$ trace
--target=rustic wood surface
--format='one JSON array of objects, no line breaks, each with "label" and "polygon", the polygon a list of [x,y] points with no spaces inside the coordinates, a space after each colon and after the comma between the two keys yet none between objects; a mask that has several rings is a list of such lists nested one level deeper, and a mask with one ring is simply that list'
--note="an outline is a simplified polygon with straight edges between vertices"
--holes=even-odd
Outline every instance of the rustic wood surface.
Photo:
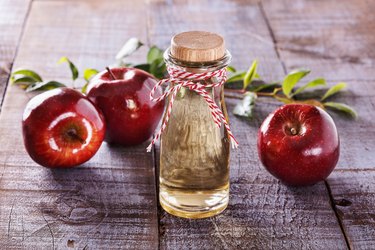
[{"label": "rustic wood surface", "polygon": [[345,236],[350,246],[354,249],[373,249],[375,245],[375,214],[374,210],[375,184],[375,158],[372,150],[375,145],[375,117],[373,112],[375,105],[375,74],[373,69],[375,62],[375,35],[373,31],[375,27],[375,1],[357,1],[343,0],[339,4],[335,1],[264,1],[263,4],[266,15],[270,22],[280,56],[287,69],[304,66],[310,68],[315,76],[325,76],[330,84],[334,84],[340,81],[348,82],[348,91],[337,97],[333,100],[349,103],[357,109],[360,118],[354,122],[350,122],[335,115],[334,116],[341,138],[341,156],[337,167],[327,180],[327,185],[330,189],[332,199],[337,204],[334,208],[342,225]]},{"label": "rustic wood surface", "polygon": [[19,42],[23,29],[27,15],[28,15],[31,1],[29,0],[4,0],[0,2],[0,69],[0,111],[3,98],[12,66]]},{"label": "rustic wood surface", "polygon": [[[0,119],[0,157],[1,161],[0,188],[0,249],[18,248],[35,249],[91,249],[130,248],[134,246],[144,249],[155,249],[158,245],[158,228],[154,169],[153,168],[153,155],[145,152],[146,144],[131,149],[121,148],[111,148],[105,143],[93,160],[78,168],[64,171],[60,170],[53,171],[37,166],[27,155],[22,145],[21,124],[22,111],[31,95],[15,87],[9,87],[6,93]],[[146,40],[146,30],[138,27],[146,27],[146,19],[141,18],[145,7],[143,3],[132,3],[128,1],[112,1],[111,5],[98,1],[76,1],[68,3],[57,1],[33,1],[27,22],[14,64],[14,68],[23,67],[34,69],[47,79],[57,79],[69,84],[69,71],[67,65],[56,65],[60,57],[65,55],[71,58],[81,70],[83,66],[97,68],[103,68],[114,61],[114,56],[127,38],[133,36]],[[133,9],[128,13],[123,10]]]},{"label": "rustic wood surface", "polygon": [[[125,248],[150,249],[373,249],[375,245],[375,159],[371,150],[375,147],[375,116],[373,110],[375,106],[374,70],[375,58],[375,2],[363,0],[351,1],[263,0],[178,1],[158,0],[136,1],[115,0],[110,3],[98,0],[56,1],[0,0],[0,147],[0,249],[116,249]],[[67,65],[55,65],[61,56],[69,56],[82,71],[86,66],[101,69],[114,62],[114,56],[128,38],[138,37],[149,45],[155,44],[163,48],[168,46],[171,36],[179,32],[194,29],[218,32],[225,37],[228,49],[232,52],[234,65],[245,70],[254,58],[259,60],[260,74],[268,81],[280,80],[286,72],[299,67],[312,68],[312,77],[325,77],[331,85],[343,80],[349,84],[348,90],[331,100],[347,102],[357,109],[360,117],[355,122],[333,114],[341,139],[341,156],[337,167],[326,181],[307,188],[292,188],[284,186],[265,171],[258,160],[255,140],[257,130],[266,115],[277,107],[278,103],[263,103],[256,107],[255,119],[246,121],[230,115],[232,126],[242,146],[231,155],[231,197],[228,209],[220,215],[209,219],[195,220],[180,219],[167,214],[157,204],[157,151],[149,154],[144,151],[146,144],[130,148],[116,148],[103,144],[97,155],[87,163],[75,169],[53,171],[40,167],[30,159],[23,147],[20,125],[23,108],[32,95],[12,86],[6,88],[10,70],[20,67],[35,69],[47,79],[56,79],[70,84]],[[136,62],[143,62],[147,48],[130,59]],[[237,100],[227,99],[228,109],[232,110]]]},{"label": "rustic wood surface", "polygon": [[[188,248],[201,249],[208,247],[219,249],[247,249],[251,247],[259,249],[281,248],[290,249],[297,249],[312,245],[317,248],[342,249],[346,247],[346,243],[331,207],[329,197],[324,183],[320,183],[311,188],[290,189],[280,184],[265,171],[258,160],[255,140],[258,128],[267,114],[277,107],[277,105],[267,105],[257,110],[256,119],[251,123],[241,120],[230,115],[230,119],[241,147],[231,153],[231,198],[229,206],[223,214],[214,218],[196,221],[189,221],[172,216],[160,209],[160,245],[162,249],[174,249],[184,246]],[[150,22],[154,24],[150,29],[150,40],[156,42],[160,46],[167,45],[170,36],[183,30],[195,29],[208,29],[207,25],[211,24],[210,30],[224,35],[229,50],[233,52],[233,63],[238,67],[247,67],[255,57],[259,60],[260,74],[269,81],[281,79],[284,73],[281,63],[274,48],[273,41],[262,12],[259,3],[246,1],[205,3],[201,1],[183,1],[178,3],[156,2],[151,2]],[[237,100],[227,100],[228,110],[232,110]],[[178,9],[188,9],[192,6],[199,6],[186,13],[179,13]],[[172,21],[177,18],[181,21],[176,24]],[[210,11],[202,16],[202,10]],[[225,21],[221,21],[223,16],[227,17]],[[159,34],[160,29],[163,33]]]}]

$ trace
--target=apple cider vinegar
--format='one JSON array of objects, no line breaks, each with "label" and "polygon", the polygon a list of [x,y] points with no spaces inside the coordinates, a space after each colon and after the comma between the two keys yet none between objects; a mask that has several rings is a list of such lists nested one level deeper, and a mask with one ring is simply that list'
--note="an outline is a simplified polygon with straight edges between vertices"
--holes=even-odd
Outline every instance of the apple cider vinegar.
[{"label": "apple cider vinegar", "polygon": [[184,217],[195,218],[210,216],[222,211],[227,206],[229,190],[229,142],[224,128],[219,129],[213,121],[211,113],[203,98],[197,94],[186,89],[182,89],[176,98],[168,125],[161,139],[160,178],[160,202],[165,210],[173,214]]},{"label": "apple cider vinegar", "polygon": [[174,215],[187,218],[201,218],[213,216],[221,212],[227,207],[229,200],[229,167],[230,143],[236,142],[229,128],[227,113],[224,100],[223,85],[225,81],[226,67],[230,63],[231,56],[224,46],[224,41],[219,35],[206,32],[184,32],[172,38],[171,46],[164,54],[170,76],[169,88],[165,91],[169,93],[169,103],[163,121],[160,152],[159,198],[161,206],[168,212]]}]

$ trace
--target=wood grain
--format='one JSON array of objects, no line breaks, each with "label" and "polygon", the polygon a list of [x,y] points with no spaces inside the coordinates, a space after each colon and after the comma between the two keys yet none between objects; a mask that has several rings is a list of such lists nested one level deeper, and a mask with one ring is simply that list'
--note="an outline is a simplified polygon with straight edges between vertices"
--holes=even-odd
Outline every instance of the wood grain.
[{"label": "wood grain", "polygon": [[[337,219],[342,223],[343,230],[352,249],[371,249],[375,244],[374,202],[375,182],[374,159],[371,152],[375,146],[374,87],[375,36],[373,32],[375,3],[370,1],[321,1],[293,0],[271,1],[242,0],[200,1],[195,0],[169,1],[165,0],[127,1],[114,0],[109,4],[99,0],[53,1],[34,1],[14,66],[35,69],[47,80],[54,79],[72,85],[67,66],[54,63],[62,56],[68,56],[82,70],[86,67],[102,69],[113,62],[115,54],[129,37],[139,37],[150,45],[155,44],[166,49],[173,34],[188,30],[206,30],[222,34],[233,57],[233,65],[244,70],[256,57],[259,61],[261,76],[267,81],[281,80],[285,71],[304,66],[313,69],[312,77],[322,76],[328,79],[330,86],[341,80],[349,83],[348,91],[330,100],[349,103],[358,110],[359,118],[355,123],[333,114],[341,139],[341,157],[337,168],[327,180],[327,186],[323,183],[304,188],[288,188],[280,183],[265,171],[258,160],[255,140],[257,130],[266,115],[280,104],[261,99],[256,109],[255,119],[249,121],[230,116],[232,126],[241,148],[232,152],[231,171],[231,198],[229,208],[221,215],[205,220],[187,220],[170,216],[159,208],[157,216],[154,167],[157,162],[152,154],[146,154],[144,149],[147,144],[132,148],[114,148],[104,143],[99,152],[90,162],[71,170],[49,170],[36,165],[27,155],[22,146],[20,123],[23,107],[32,96],[14,87],[8,87],[0,117],[0,249],[34,249],[112,249],[116,248],[167,249],[345,249],[347,245]],[[0,102],[17,47],[29,1],[24,0],[8,1],[0,1]],[[146,47],[129,60],[135,62],[144,62]],[[237,100],[227,100],[229,112],[233,108]],[[82,85],[84,81],[77,81],[74,85]]]},{"label": "wood grain", "polygon": [[195,1],[190,1],[184,0],[176,2],[160,0],[153,0],[149,2],[148,13],[148,25],[149,43],[157,45],[162,48],[167,48],[170,44],[170,40],[172,36],[178,33],[191,30],[198,30],[209,31],[218,33],[224,37],[227,49],[231,51],[233,59],[231,63],[240,70],[246,70],[254,59],[258,59],[260,73],[265,80],[272,81],[280,80],[284,75],[283,69],[277,57],[273,43],[257,5],[257,1],[217,1],[202,3]]},{"label": "wood grain", "polygon": [[[256,136],[258,128],[266,115],[279,105],[263,103],[257,109],[254,120],[250,121],[242,120],[233,116],[231,111],[234,107],[236,100],[227,100],[232,128],[240,143],[240,149],[232,151],[231,162],[231,193],[229,206],[223,214],[209,219],[197,220],[189,220],[173,217],[160,209],[160,249],[167,249],[274,249],[346,249],[346,243],[330,204],[329,195],[323,182],[312,187],[299,189],[289,188],[281,184],[265,171],[258,160],[256,145]],[[172,4],[168,1],[151,1],[149,9],[149,40],[164,48],[168,45],[170,37],[179,32],[191,29],[200,29],[216,32],[224,36],[228,47],[234,56],[233,62],[237,67],[245,69],[255,57],[259,59],[260,73],[265,79],[274,80],[280,79],[284,74],[282,65],[275,50],[271,35],[263,18],[261,9],[256,1],[216,1],[208,4],[196,1],[182,1]]]},{"label": "wood grain", "polygon": [[331,188],[338,214],[343,223],[343,226],[352,249],[373,249],[374,245],[375,225],[375,214],[374,210],[375,198],[375,172],[373,167],[365,170],[342,170],[336,171],[335,175],[331,178],[329,178],[328,182]]},{"label": "wood grain", "polygon": [[372,249],[375,244],[374,232],[375,228],[373,211],[375,187],[374,179],[375,175],[374,169],[375,163],[372,150],[375,146],[375,116],[373,111],[375,106],[374,70],[375,56],[374,52],[375,36],[373,32],[375,25],[374,13],[375,9],[375,1],[340,1],[340,5],[334,1],[263,1],[265,13],[270,22],[281,58],[288,69],[304,66],[312,69],[315,76],[325,76],[331,85],[339,81],[346,81],[349,85],[348,91],[336,97],[331,98],[331,100],[347,103],[356,108],[359,113],[359,119],[353,123],[337,115],[333,116],[339,131],[341,142],[341,155],[337,168],[327,180],[331,190],[333,200],[350,200],[352,204],[345,207],[338,205],[334,206],[338,215],[349,243],[353,249]]},{"label": "wood grain", "polygon": [[[32,95],[24,92],[16,87],[8,87],[0,120],[0,249],[65,249],[69,248],[80,249],[107,249],[124,248],[155,249],[158,245],[158,234],[154,170],[153,169],[153,155],[145,153],[146,144],[131,148],[111,147],[104,143],[96,156],[88,162],[77,168],[68,170],[50,170],[39,166],[31,160],[23,148],[21,134],[21,116],[26,103]],[[109,4],[101,1],[76,1],[67,3],[63,1],[35,1],[32,6],[31,11],[15,63],[15,67],[23,67],[35,69],[46,79],[56,79],[70,84],[68,66],[55,64],[61,56],[68,56],[82,71],[84,66],[101,69],[114,62],[114,56],[128,38],[134,36],[146,40],[146,20],[143,15],[145,5],[141,2],[113,1]],[[145,58],[144,51],[140,51],[139,58]]]},{"label": "wood grain", "polygon": [[372,31],[375,27],[375,18],[372,14],[375,7],[375,2],[363,0],[356,1],[344,0],[339,4],[335,1],[309,1],[303,0],[299,1],[287,0],[278,1],[266,0],[261,2],[271,26],[281,58],[288,70],[302,67],[306,67],[312,70],[312,76],[326,78],[331,85],[341,81],[346,81],[349,85],[347,96],[375,96],[375,90],[372,83],[375,78],[375,74],[373,70],[373,62],[375,58],[374,48],[375,44],[375,35]]},{"label": "wood grain", "polygon": [[4,0],[0,2],[0,59],[0,112],[1,110],[1,106],[3,102],[3,98],[5,91],[7,82],[9,77],[21,34],[22,34],[23,26],[29,10],[30,0]]},{"label": "wood grain", "polygon": [[[255,141],[257,130],[265,116],[278,106],[265,106],[257,109],[255,120],[251,121],[242,120],[230,115],[230,120],[240,144],[240,148],[232,153],[231,160],[231,178],[230,201],[228,208],[224,213],[213,218],[201,220],[189,220],[173,217],[160,209],[160,243],[161,249],[189,248],[198,249],[307,249],[319,249],[323,248],[336,249],[346,249],[346,243],[330,205],[330,201],[324,183],[320,183],[311,187],[301,188],[289,188],[282,184],[266,172],[258,160]],[[237,101],[227,99],[228,110],[232,110]]]}]

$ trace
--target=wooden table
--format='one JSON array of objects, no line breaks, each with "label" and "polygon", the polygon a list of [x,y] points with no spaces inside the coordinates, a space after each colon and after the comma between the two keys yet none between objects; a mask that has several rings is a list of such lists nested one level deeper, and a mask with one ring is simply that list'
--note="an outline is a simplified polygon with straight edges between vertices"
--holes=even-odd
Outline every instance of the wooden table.
[{"label": "wooden table", "polygon": [[[375,1],[365,0],[316,1],[302,0],[266,0],[262,1],[230,0],[211,1],[187,0],[110,1],[90,0],[63,1],[59,0],[0,0],[0,100],[1,104],[0,125],[0,249],[113,249],[120,248],[158,249],[375,249],[375,69]],[[166,48],[172,36],[178,32],[197,29],[217,32],[223,35],[234,58],[232,64],[245,70],[254,58],[259,60],[261,74],[267,81],[280,80],[291,68],[304,67],[312,69],[312,77],[324,76],[331,85],[343,80],[349,84],[348,90],[333,99],[353,105],[360,114],[356,122],[333,114],[341,139],[341,156],[337,167],[327,180],[307,188],[291,188],[283,185],[264,170],[257,157],[256,132],[262,121],[279,103],[257,105],[255,118],[249,122],[230,115],[232,126],[242,146],[231,153],[231,196],[229,208],[222,214],[209,219],[189,220],[174,217],[164,212],[158,204],[156,185],[157,153],[146,153],[146,143],[137,147],[128,148],[110,147],[105,143],[91,161],[77,168],[69,170],[50,170],[39,166],[31,160],[24,150],[20,127],[23,108],[32,95],[8,84],[9,72],[21,66],[39,71],[45,78],[70,82],[67,67],[54,64],[62,56],[67,56],[82,69],[88,67],[102,69],[114,61],[114,56],[128,38],[136,36],[148,44]],[[146,47],[131,59],[135,62],[145,61]],[[227,99],[231,111],[238,100]]]}]

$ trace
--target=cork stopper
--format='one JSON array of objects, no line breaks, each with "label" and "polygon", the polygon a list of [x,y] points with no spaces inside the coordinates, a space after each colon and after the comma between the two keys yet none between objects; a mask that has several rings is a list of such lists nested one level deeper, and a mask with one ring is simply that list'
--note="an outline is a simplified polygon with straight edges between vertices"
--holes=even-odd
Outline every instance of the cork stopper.
[{"label": "cork stopper", "polygon": [[214,61],[220,59],[224,56],[226,51],[225,46],[224,39],[219,35],[214,33],[202,31],[190,31],[177,34],[171,40],[171,46],[170,51],[173,58],[183,61],[190,62],[207,62]]}]

